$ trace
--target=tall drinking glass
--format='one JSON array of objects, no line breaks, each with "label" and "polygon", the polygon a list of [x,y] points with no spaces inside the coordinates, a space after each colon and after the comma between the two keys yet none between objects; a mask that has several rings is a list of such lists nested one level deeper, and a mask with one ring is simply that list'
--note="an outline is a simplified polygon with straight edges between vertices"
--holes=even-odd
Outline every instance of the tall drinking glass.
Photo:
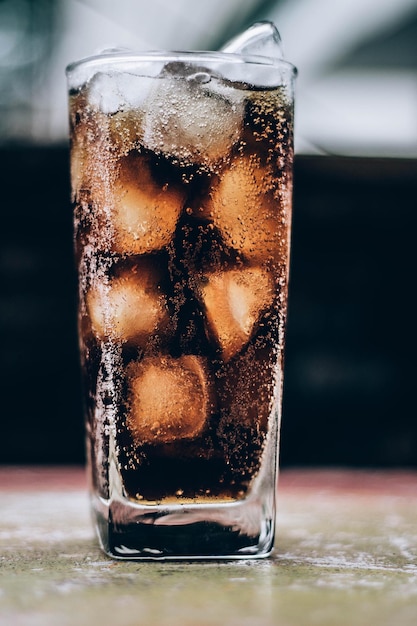
[{"label": "tall drinking glass", "polygon": [[67,68],[70,98],[72,188],[75,222],[75,243],[79,274],[79,333],[85,393],[88,463],[93,513],[101,546],[107,554],[120,559],[243,558],[269,555],[273,545],[291,216],[293,142],[293,67],[282,60],[239,53],[110,53],[80,61]]}]

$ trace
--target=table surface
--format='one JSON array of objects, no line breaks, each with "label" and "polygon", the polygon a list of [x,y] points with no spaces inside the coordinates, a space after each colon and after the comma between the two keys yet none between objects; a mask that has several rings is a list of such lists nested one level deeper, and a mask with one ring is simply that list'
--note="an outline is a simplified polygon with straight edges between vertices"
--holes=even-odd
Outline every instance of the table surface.
[{"label": "table surface", "polygon": [[0,626],[136,626],[142,624],[168,626],[259,626],[363,626],[415,626],[417,622],[417,471],[285,470],[280,475],[276,548],[271,558],[257,561],[195,562],[115,562],[100,552],[92,530],[83,468],[34,468],[0,467],[1,516],[0,521]]}]

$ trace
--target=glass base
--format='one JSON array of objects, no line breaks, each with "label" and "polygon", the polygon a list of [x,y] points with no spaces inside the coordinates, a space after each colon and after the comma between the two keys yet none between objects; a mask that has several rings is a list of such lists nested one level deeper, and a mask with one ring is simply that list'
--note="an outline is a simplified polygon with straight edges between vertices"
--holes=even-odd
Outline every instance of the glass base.
[{"label": "glass base", "polygon": [[268,514],[260,502],[243,501],[219,505],[178,505],[165,508],[133,505],[128,502],[116,502],[109,504],[97,499],[94,506],[98,537],[104,552],[113,558],[135,560],[226,559],[266,558],[272,551],[274,539],[274,515]]}]

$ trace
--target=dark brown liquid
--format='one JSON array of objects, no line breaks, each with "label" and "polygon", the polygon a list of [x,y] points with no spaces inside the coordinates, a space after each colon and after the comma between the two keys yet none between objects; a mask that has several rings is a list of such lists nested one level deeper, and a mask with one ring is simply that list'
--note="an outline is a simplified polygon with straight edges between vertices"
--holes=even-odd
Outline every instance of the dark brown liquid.
[{"label": "dark brown liquid", "polygon": [[72,96],[72,174],[76,222],[75,238],[80,275],[80,338],[84,366],[90,456],[97,492],[107,498],[109,441],[113,440],[123,487],[128,496],[143,503],[170,500],[214,501],[243,498],[259,469],[268,430],[282,354],[286,308],[287,266],[290,220],[292,117],[281,90],[245,91],[242,123],[237,138],[225,144],[224,154],[211,164],[208,157],[193,164],[189,149],[184,160],[166,150],[153,153],[141,128],[141,110],[106,115],[88,105],[88,88]]}]

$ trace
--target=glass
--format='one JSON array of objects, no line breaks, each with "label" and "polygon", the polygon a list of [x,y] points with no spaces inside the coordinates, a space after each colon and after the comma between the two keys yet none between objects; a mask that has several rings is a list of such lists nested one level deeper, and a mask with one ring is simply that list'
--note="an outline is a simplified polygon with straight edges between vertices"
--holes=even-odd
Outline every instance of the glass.
[{"label": "glass", "polygon": [[67,70],[70,94],[71,171],[75,221],[75,243],[79,274],[79,334],[85,393],[88,462],[93,510],[100,544],[106,553],[119,559],[238,558],[268,556],[273,546],[291,217],[293,138],[293,67],[284,60],[223,51],[218,53],[109,53],[73,64]]}]

